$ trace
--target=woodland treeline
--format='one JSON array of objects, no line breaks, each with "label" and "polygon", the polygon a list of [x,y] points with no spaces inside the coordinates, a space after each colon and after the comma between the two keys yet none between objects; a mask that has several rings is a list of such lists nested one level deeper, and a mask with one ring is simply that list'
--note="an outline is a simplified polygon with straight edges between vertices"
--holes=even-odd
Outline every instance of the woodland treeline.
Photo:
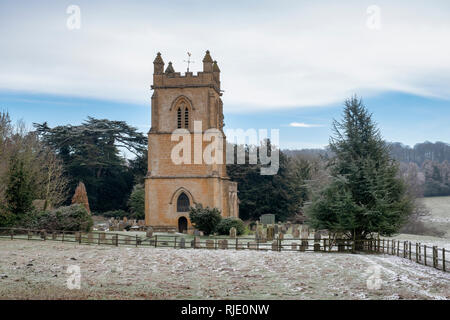
[{"label": "woodland treeline", "polygon": [[[413,185],[418,196],[432,197],[433,196],[450,196],[450,144],[443,142],[436,142],[434,143],[426,141],[427,142],[417,144],[413,147],[407,146],[398,142],[388,143],[391,156],[400,163],[400,169],[402,173],[411,185]],[[303,150],[289,150],[283,151],[290,156],[302,156],[307,155],[326,159],[334,155],[329,149],[305,149]]]}]

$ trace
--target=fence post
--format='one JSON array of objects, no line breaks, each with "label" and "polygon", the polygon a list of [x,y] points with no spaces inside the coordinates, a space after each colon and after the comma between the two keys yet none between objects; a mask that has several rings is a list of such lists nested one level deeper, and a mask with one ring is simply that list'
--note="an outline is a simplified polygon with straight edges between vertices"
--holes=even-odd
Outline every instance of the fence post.
[{"label": "fence post", "polygon": [[177,246],[177,236],[175,236],[174,245],[175,250]]},{"label": "fence post", "polygon": [[446,271],[445,260],[445,248],[443,248],[442,251],[442,267],[444,272]]},{"label": "fence post", "polygon": [[418,243],[416,241],[415,245],[416,249],[415,248],[416,254],[416,262],[418,263],[419,262],[418,255],[418,249],[419,251],[418,247]]},{"label": "fence post", "polygon": [[65,233],[63,230],[62,238],[62,242],[64,242]]},{"label": "fence post", "polygon": [[411,260],[411,243],[409,240],[409,260]]},{"label": "fence post", "polygon": [[138,247],[138,235],[136,235],[135,238],[135,247]]},{"label": "fence post", "polygon": [[427,247],[428,246],[424,245],[424,265],[426,266],[427,265],[427,261],[426,252]]},{"label": "fence post", "polygon": [[13,240],[14,236],[14,230],[12,229],[11,228],[10,233],[11,240]]},{"label": "fence post", "polygon": [[[155,235],[155,249],[157,246],[157,235]],[[195,247],[195,242],[194,244],[194,249]]]},{"label": "fence post", "polygon": [[382,244],[383,248],[382,246],[382,252],[385,253],[385,239],[382,240]]},{"label": "fence post", "polygon": [[392,240],[392,242],[391,255],[395,255],[395,249],[396,245],[395,240]]},{"label": "fence post", "polygon": [[421,243],[418,243],[419,258],[418,262],[419,260],[419,264],[420,263],[422,259],[421,256]]},{"label": "fence post", "polygon": [[82,234],[82,232],[79,232],[79,244],[81,244]]},{"label": "fence post", "polygon": [[436,253],[435,248],[437,247],[433,246],[432,248],[433,260],[433,267],[436,268]]},{"label": "fence post", "polygon": [[378,240],[377,243],[378,241],[377,246],[377,250],[379,254],[380,251],[380,243],[379,234],[378,236]]}]

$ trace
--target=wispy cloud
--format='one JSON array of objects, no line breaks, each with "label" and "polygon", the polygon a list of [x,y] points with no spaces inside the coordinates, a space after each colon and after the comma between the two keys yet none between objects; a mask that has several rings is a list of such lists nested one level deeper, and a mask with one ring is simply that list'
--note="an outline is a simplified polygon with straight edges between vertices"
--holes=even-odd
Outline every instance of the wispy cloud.
[{"label": "wispy cloud", "polygon": [[432,5],[419,1],[396,1],[378,0],[377,4],[381,9],[381,30],[372,30],[366,27],[368,1],[350,1],[336,3],[330,0],[317,2],[303,1],[279,1],[217,2],[211,7],[207,1],[198,1],[188,4],[177,1],[164,2],[76,1],[81,10],[81,29],[71,31],[66,28],[67,3],[46,2],[33,3],[3,0],[0,6],[0,79],[0,89],[76,96],[144,104],[149,103],[155,53],[161,51],[165,62],[172,61],[176,71],[185,71],[186,50],[192,52],[195,63],[191,68],[194,72],[200,69],[204,51],[209,49],[221,68],[226,112],[252,112],[282,108],[321,106],[341,102],[349,96],[356,93],[365,97],[388,91],[395,91],[430,97],[450,98],[450,41],[442,41],[450,35],[449,2],[445,0],[435,0]]},{"label": "wispy cloud", "polygon": [[288,125],[291,127],[306,128],[325,127],[323,126],[325,125],[313,124],[309,124],[301,122],[292,122]]}]

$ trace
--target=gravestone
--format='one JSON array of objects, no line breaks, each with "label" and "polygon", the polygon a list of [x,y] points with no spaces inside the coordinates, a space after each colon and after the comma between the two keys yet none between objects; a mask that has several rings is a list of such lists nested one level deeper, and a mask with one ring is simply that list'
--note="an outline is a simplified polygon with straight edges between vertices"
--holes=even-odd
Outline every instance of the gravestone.
[{"label": "gravestone", "polygon": [[284,240],[284,234],[282,233],[281,232],[278,236],[278,237],[280,240]]},{"label": "gravestone", "polygon": [[273,240],[275,235],[274,231],[274,227],[275,226],[271,225],[267,227],[266,235],[266,239],[269,241],[272,241]]},{"label": "gravestone", "polygon": [[75,232],[75,240],[76,242],[80,242],[81,240],[81,233],[79,232]]},{"label": "gravestone", "polygon": [[123,219],[123,223],[125,223],[125,225],[128,221],[127,217],[124,217]]},{"label": "gravestone", "polygon": [[228,240],[226,239],[222,239],[224,240],[219,240],[219,248],[222,249],[228,249]]},{"label": "gravestone", "polygon": [[293,242],[295,243],[291,243],[291,250],[296,251],[297,251],[297,243]]},{"label": "gravestone", "polygon": [[196,229],[194,231],[194,236],[200,236],[200,231]]},{"label": "gravestone", "polygon": [[33,233],[30,231],[28,231],[28,240],[31,240],[33,236]]},{"label": "gravestone", "polygon": [[180,240],[179,245],[180,248],[184,249],[186,246],[186,240],[183,236]]},{"label": "gravestone", "polygon": [[106,234],[104,233],[99,233],[99,243],[105,243]]},{"label": "gravestone", "polygon": [[292,234],[293,238],[299,238],[300,236],[300,232],[298,228],[297,227],[293,227]]},{"label": "gravestone", "polygon": [[52,240],[56,240],[57,238],[57,233],[56,232],[52,232]]},{"label": "gravestone", "polygon": [[41,230],[40,235],[41,239],[46,240],[47,236],[47,234],[46,230]]},{"label": "gravestone", "polygon": [[300,251],[304,251],[303,252],[307,250],[308,249],[308,245],[309,245],[307,240],[302,240],[301,242]]},{"label": "gravestone", "polygon": [[316,231],[314,235],[314,251],[320,251],[320,244],[321,236],[320,232],[318,232]]},{"label": "gravestone", "polygon": [[199,248],[201,247],[200,238],[197,236],[195,236],[193,241],[194,247],[195,248]]},{"label": "gravestone", "polygon": [[125,226],[124,222],[120,221],[122,222],[119,222],[118,227],[118,231],[123,231]]},{"label": "gravestone", "polygon": [[257,248],[257,243],[253,241],[251,241],[247,243],[248,250],[249,249],[251,249],[256,250]]},{"label": "gravestone", "polygon": [[261,224],[268,225],[270,225],[275,223],[275,215],[273,214],[264,214],[260,216],[260,220]]},{"label": "gravestone", "polygon": [[277,234],[278,234],[280,229],[280,225],[279,224],[275,224],[274,227],[274,233]]},{"label": "gravestone", "polygon": [[207,239],[206,242],[206,248],[210,249],[214,249],[215,248],[214,244],[214,240],[210,239]]},{"label": "gravestone", "polygon": [[230,227],[229,234],[230,238],[236,238],[236,232],[237,234],[236,229],[237,228],[233,227],[231,229]]},{"label": "gravestone", "polygon": [[153,235],[153,229],[150,225],[149,227],[147,227],[146,233],[146,237],[149,238],[151,238]]},{"label": "gravestone", "polygon": [[272,251],[278,251],[278,241],[276,240],[272,242]]}]

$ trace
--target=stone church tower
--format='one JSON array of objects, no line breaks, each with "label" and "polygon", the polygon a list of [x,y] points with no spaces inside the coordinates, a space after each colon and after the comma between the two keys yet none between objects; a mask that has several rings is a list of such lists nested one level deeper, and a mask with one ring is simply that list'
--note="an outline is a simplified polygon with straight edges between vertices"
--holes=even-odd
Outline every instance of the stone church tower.
[{"label": "stone church tower", "polygon": [[[167,231],[175,229],[180,232],[190,231],[194,230],[189,220],[189,208],[198,203],[204,207],[219,208],[223,217],[238,217],[237,183],[231,181],[227,175],[225,160],[226,137],[223,132],[223,106],[221,98],[220,81],[220,70],[216,61],[212,60],[208,50],[203,60],[203,71],[195,75],[191,72],[186,72],[184,76],[175,71],[171,61],[164,71],[164,62],[159,52],[154,60],[153,91],[151,106],[151,128],[148,134],[148,171],[145,183],[145,198],[146,225],[152,226],[157,231]],[[207,129],[218,129],[223,145],[219,152],[223,153],[223,162],[207,164],[194,153],[194,144],[200,145],[202,155],[209,142],[203,141],[202,136]],[[174,148],[180,142],[171,140],[173,131],[186,128],[186,135],[191,138],[192,152],[190,163],[175,164],[171,156]]]}]

